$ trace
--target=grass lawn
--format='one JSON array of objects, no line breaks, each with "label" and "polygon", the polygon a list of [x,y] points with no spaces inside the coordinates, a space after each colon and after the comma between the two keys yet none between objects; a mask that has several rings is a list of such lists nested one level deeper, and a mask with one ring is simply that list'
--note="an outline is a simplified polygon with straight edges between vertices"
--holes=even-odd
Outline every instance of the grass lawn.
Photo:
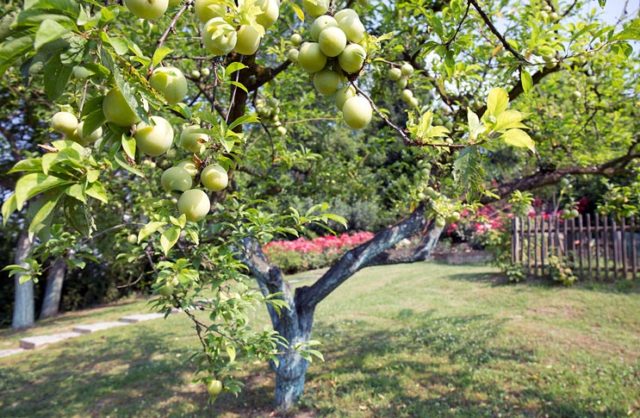
[{"label": "grass lawn", "polygon": [[[624,292],[608,287],[566,289],[533,284],[499,285],[493,268],[482,266],[451,266],[429,263],[366,268],[331,295],[317,310],[314,338],[322,341],[326,362],[311,364],[306,394],[298,412],[301,416],[396,417],[530,416],[585,417],[640,416],[640,286],[625,286]],[[247,386],[239,398],[223,394],[213,406],[209,406],[204,388],[190,383],[194,367],[186,361],[198,342],[183,313],[168,318],[89,335],[40,350],[0,359],[0,417],[170,416],[210,416],[241,417],[270,415],[273,384],[272,376],[263,364],[252,365],[243,378]],[[134,300],[121,305],[65,315],[27,332],[41,335],[84,322],[94,322],[148,309],[144,300]],[[4,331],[0,333],[0,349],[16,345],[16,341],[27,334]],[[297,285],[310,283],[313,272],[294,276]]]}]

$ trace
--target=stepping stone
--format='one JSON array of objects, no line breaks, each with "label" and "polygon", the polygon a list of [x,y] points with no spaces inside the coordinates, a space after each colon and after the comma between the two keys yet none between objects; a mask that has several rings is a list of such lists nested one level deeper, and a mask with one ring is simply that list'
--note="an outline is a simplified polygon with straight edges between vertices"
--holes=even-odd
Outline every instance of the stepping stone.
[{"label": "stepping stone", "polygon": [[119,321],[126,323],[136,323],[151,320],[164,318],[164,314],[160,313],[151,313],[149,314],[143,314],[131,315],[120,318]]},{"label": "stepping stone", "polygon": [[0,358],[9,356],[20,353],[26,351],[22,348],[15,348],[17,349],[12,349],[0,350]]},{"label": "stepping stone", "polygon": [[33,337],[25,338],[20,340],[20,346],[21,348],[29,350],[41,347],[50,344],[62,341],[83,335],[77,332],[67,332],[63,333],[55,334]]},{"label": "stepping stone", "polygon": [[129,325],[130,324],[126,322],[116,321],[112,321],[110,322],[101,322],[90,324],[80,325],[73,328],[73,331],[83,334],[87,334],[112,328]]}]

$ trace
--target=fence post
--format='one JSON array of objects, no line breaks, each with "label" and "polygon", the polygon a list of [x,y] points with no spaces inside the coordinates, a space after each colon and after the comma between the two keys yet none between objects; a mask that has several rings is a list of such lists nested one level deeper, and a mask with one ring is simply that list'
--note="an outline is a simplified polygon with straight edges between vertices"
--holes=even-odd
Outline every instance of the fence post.
[{"label": "fence post", "polygon": [[625,218],[621,218],[621,245],[622,267],[623,273],[622,275],[624,279],[627,279],[627,241],[625,236],[626,230],[626,223]]},{"label": "fence post", "polygon": [[527,274],[530,275],[532,270],[531,267],[531,258],[532,260],[531,253],[531,219],[528,215],[527,218]]},{"label": "fence post", "polygon": [[587,212],[586,217],[587,242],[587,266],[589,279],[592,280],[593,278],[592,264],[591,249],[591,235],[592,237],[591,230],[591,216]]},{"label": "fence post", "polygon": [[594,236],[595,240],[595,253],[596,275],[596,279],[600,280],[600,257],[599,244],[600,246],[599,234],[601,229],[599,223],[599,215],[596,211],[595,216],[595,232]]},{"label": "fence post", "polygon": [[609,277],[609,259],[608,261],[609,255],[608,222],[609,218],[606,214],[603,218],[603,230],[604,252],[604,267],[605,281],[608,281]]},{"label": "fence post", "polygon": [[579,268],[580,270],[580,277],[584,277],[583,260],[583,246],[584,248],[583,241],[584,237],[583,228],[583,216],[581,213],[578,219],[578,238],[579,236],[578,245]]},{"label": "fence post", "polygon": [[538,217],[537,214],[534,218],[534,233],[533,237],[534,245],[534,275],[539,276],[538,249]]},{"label": "fence post", "polygon": [[631,223],[631,251],[632,269],[633,279],[637,281],[637,253],[635,236],[636,230],[636,226],[635,217],[632,217],[630,221]]},{"label": "fence post", "polygon": [[612,218],[611,221],[612,238],[613,248],[613,277],[614,281],[618,279],[618,263],[619,257],[618,244],[617,225],[614,218]]},{"label": "fence post", "polygon": [[517,219],[515,216],[512,220],[512,246],[511,250],[512,254],[511,260],[513,265],[514,264],[518,262],[517,258],[518,250],[517,252],[518,242],[518,224]]}]

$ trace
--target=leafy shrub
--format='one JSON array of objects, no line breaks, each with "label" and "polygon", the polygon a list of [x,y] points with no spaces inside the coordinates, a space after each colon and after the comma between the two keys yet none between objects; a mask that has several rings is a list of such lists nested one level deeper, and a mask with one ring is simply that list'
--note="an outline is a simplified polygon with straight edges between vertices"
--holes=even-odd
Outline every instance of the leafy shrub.
[{"label": "leafy shrub", "polygon": [[330,265],[347,251],[366,241],[370,240],[374,235],[369,232],[360,232],[353,234],[343,234],[336,236],[324,236],[313,239],[299,238],[295,240],[287,241],[273,241],[265,245],[263,249],[270,261],[277,265],[287,274],[326,267]]},{"label": "leafy shrub", "polygon": [[567,265],[566,265],[562,259],[556,256],[552,256],[548,258],[549,268],[549,275],[552,280],[560,283],[566,286],[570,286],[574,284],[578,279],[573,273],[572,269]]}]

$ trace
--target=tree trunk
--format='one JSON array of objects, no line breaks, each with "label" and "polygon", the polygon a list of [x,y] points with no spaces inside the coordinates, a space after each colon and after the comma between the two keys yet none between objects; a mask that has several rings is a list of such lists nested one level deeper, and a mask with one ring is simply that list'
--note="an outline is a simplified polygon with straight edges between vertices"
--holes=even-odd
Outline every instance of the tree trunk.
[{"label": "tree trunk", "polygon": [[[33,281],[29,280],[20,284],[21,273],[14,276],[15,284],[15,297],[12,324],[12,329],[19,329],[29,327],[34,324],[34,290]],[[28,233],[24,231],[19,236],[16,248],[14,263],[25,266],[24,260],[28,255],[32,246],[32,241],[29,237]]]},{"label": "tree trunk", "polygon": [[308,361],[303,358],[294,347],[299,344],[304,344],[309,341],[313,322],[313,311],[304,311],[293,315],[284,320],[280,321],[277,327],[279,334],[286,338],[289,345],[283,348],[283,353],[278,358],[278,366],[272,365],[276,375],[275,404],[278,410],[285,411],[293,407],[303,394]]},{"label": "tree trunk", "polygon": [[56,316],[59,312],[60,303],[64,279],[66,272],[66,263],[63,257],[57,257],[50,266],[42,308],[40,315],[40,319]]}]

